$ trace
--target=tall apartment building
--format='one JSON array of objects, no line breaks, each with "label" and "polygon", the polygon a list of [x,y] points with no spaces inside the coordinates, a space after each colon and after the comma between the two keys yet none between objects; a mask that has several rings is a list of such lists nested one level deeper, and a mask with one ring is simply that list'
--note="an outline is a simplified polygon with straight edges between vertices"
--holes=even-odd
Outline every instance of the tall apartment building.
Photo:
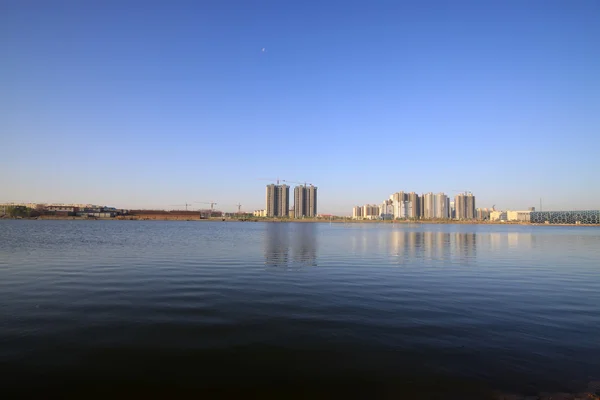
[{"label": "tall apartment building", "polygon": [[380,217],[383,219],[388,220],[396,218],[395,205],[394,201],[392,199],[388,199],[383,201],[380,207]]},{"label": "tall apartment building", "polygon": [[435,197],[435,209],[434,218],[439,219],[448,219],[450,214],[449,211],[450,206],[449,204],[449,200],[448,196],[443,193],[438,193]]},{"label": "tall apartment building", "polygon": [[308,204],[308,215],[306,216],[312,217],[316,217],[317,215],[317,187],[310,185],[308,188],[308,196],[307,200]]},{"label": "tall apartment building", "polygon": [[266,217],[287,217],[289,208],[289,186],[284,184],[280,185],[271,184],[266,186]]},{"label": "tall apartment building", "polygon": [[362,219],[363,214],[362,216],[363,207],[361,206],[355,206],[353,209],[352,219]]},{"label": "tall apartment building", "polygon": [[294,189],[294,214],[295,218],[310,217],[315,217],[317,214],[317,187],[311,185],[309,186],[296,186]]},{"label": "tall apartment building", "polygon": [[410,203],[410,209],[409,218],[413,219],[417,219],[421,218],[420,195],[419,197],[415,192],[412,192],[407,195],[409,203]]},{"label": "tall apartment building", "polygon": [[415,192],[407,193],[401,191],[391,195],[390,198],[393,204],[393,212],[394,218],[399,219],[419,219],[421,216],[421,203],[420,198]]},{"label": "tall apartment building", "polygon": [[423,202],[423,218],[426,219],[433,219],[435,215],[435,195],[430,192],[423,195],[422,194]]},{"label": "tall apartment building", "polygon": [[375,219],[379,218],[380,214],[380,207],[376,205],[370,205],[368,204],[363,206],[362,213],[362,218],[365,219]]},{"label": "tall apartment building", "polygon": [[473,196],[471,192],[467,194],[460,194],[455,197],[456,219],[461,220],[468,220],[475,219],[477,215],[475,205],[475,196]]},{"label": "tall apartment building", "polygon": [[450,208],[450,204],[448,196],[443,193],[433,194],[431,192],[423,195],[423,219],[448,219],[450,214],[449,212]]},{"label": "tall apartment building", "polygon": [[403,213],[403,207],[404,203],[407,199],[407,196],[403,191],[392,194],[389,199],[392,201],[393,213],[393,219],[402,219],[407,218]]}]

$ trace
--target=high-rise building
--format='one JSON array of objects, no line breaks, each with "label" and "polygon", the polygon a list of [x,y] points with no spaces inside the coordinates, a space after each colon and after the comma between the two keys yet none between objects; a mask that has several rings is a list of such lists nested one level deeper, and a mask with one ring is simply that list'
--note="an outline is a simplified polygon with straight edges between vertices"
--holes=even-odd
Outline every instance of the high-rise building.
[{"label": "high-rise building", "polygon": [[363,214],[362,216],[363,207],[361,206],[355,206],[353,209],[352,219],[362,219]]},{"label": "high-rise building", "polygon": [[294,208],[295,218],[300,218],[306,215],[306,209],[305,211],[306,201],[306,192],[303,186],[296,186],[294,189]]},{"label": "high-rise building", "polygon": [[279,208],[278,212],[278,216],[283,217],[288,217],[289,213],[289,185],[279,185],[278,190],[278,197],[279,201],[278,208]]},{"label": "high-rise building", "polygon": [[422,196],[423,200],[423,218],[426,219],[431,219],[435,218],[435,196],[433,193],[429,192],[430,193],[427,193]]},{"label": "high-rise building", "polygon": [[266,188],[266,205],[265,209],[267,218],[268,217],[274,217],[276,212],[276,194],[277,192],[276,187],[278,187],[274,184],[269,184]]},{"label": "high-rise building", "polygon": [[401,191],[395,193],[390,196],[390,200],[392,200],[393,208],[393,212],[394,218],[399,219],[418,219],[421,217],[420,213],[421,208],[421,199],[415,192],[407,193]]},{"label": "high-rise building", "polygon": [[395,219],[403,219],[407,217],[403,215],[402,214],[402,206],[405,201],[407,196],[404,192],[398,192],[393,194],[389,197],[392,203],[393,212],[392,210],[394,220]]},{"label": "high-rise building", "polygon": [[443,193],[439,193],[434,196],[434,214],[433,218],[438,219],[449,219],[449,201],[447,196]]},{"label": "high-rise building", "polygon": [[421,218],[421,209],[420,204],[421,206],[420,197],[414,192],[412,192],[408,194],[408,200],[410,203],[410,211],[409,218],[413,219],[417,219]]},{"label": "high-rise building", "polygon": [[362,207],[362,218],[365,219],[378,219],[380,216],[380,207],[376,205],[371,205],[367,204]]},{"label": "high-rise building", "polygon": [[475,200],[475,196],[473,196],[471,192],[466,194],[460,194],[455,197],[456,219],[461,220],[471,220],[476,218]]},{"label": "high-rise building", "polygon": [[317,187],[310,185],[307,190],[308,190],[307,203],[308,201],[308,217],[316,217],[317,215]]},{"label": "high-rise building", "polygon": [[309,186],[296,186],[294,190],[294,213],[296,218],[309,217],[315,217],[317,214],[317,187],[311,185]]},{"label": "high-rise building", "polygon": [[280,185],[271,184],[266,186],[266,217],[287,217],[289,208],[289,186],[284,184]]},{"label": "high-rise building", "polygon": [[395,219],[394,201],[391,199],[387,199],[389,200],[384,200],[381,205],[379,210],[380,212],[380,217],[385,220]]}]

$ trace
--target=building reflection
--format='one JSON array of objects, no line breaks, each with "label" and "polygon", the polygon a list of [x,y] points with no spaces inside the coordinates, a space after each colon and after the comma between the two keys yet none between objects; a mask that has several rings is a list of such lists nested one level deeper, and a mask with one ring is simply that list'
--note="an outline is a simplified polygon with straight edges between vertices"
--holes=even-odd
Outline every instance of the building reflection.
[{"label": "building reflection", "polygon": [[288,224],[278,223],[268,223],[266,226],[266,230],[264,242],[264,248],[265,264],[271,266],[287,266],[289,259],[289,231]]},{"label": "building reflection", "polygon": [[399,262],[408,264],[412,263],[416,260],[431,261],[448,261],[459,262],[467,264],[476,257],[477,237],[476,233],[452,232],[454,233],[443,232],[404,231],[400,230],[391,232],[389,236],[389,250],[391,255],[397,257]]},{"label": "building reflection", "polygon": [[317,265],[317,224],[309,223],[298,223],[294,224],[282,223],[267,223],[264,247],[265,265],[272,267],[297,268]]},{"label": "building reflection", "polygon": [[300,223],[293,226],[291,234],[291,247],[293,263],[297,266],[316,266],[317,252],[317,224],[311,223]]}]

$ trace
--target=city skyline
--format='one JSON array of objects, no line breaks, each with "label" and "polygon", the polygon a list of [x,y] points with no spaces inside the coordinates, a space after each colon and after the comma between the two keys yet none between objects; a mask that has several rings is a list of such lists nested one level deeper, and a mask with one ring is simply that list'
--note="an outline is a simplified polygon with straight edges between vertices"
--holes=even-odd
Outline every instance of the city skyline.
[{"label": "city skyline", "polygon": [[0,65],[3,89],[0,93],[0,202],[63,202],[109,204],[124,208],[160,208],[196,201],[215,202],[224,210],[235,211],[239,202],[246,211],[264,208],[264,194],[257,178],[278,176],[317,183],[324,190],[319,196],[319,213],[348,215],[353,206],[387,198],[397,186],[425,194],[433,187],[451,197],[468,190],[477,194],[478,206],[522,210],[543,202],[543,210],[600,209],[599,159],[592,154],[600,147],[600,80],[596,77],[600,66],[600,3],[596,1],[559,2],[529,1],[434,3],[354,2],[274,2],[234,1],[223,3],[155,2],[142,9],[128,2],[32,2],[7,1],[0,14],[0,50],[8,62]]},{"label": "city skyline", "polygon": [[353,219],[403,219],[448,220],[452,219],[461,220],[474,220],[483,215],[495,210],[489,210],[486,208],[476,208],[475,196],[470,192],[459,193],[452,199],[443,192],[436,193],[430,192],[419,194],[412,192],[399,191],[392,194],[379,205],[373,204],[366,204],[362,206],[353,206],[351,213]]}]

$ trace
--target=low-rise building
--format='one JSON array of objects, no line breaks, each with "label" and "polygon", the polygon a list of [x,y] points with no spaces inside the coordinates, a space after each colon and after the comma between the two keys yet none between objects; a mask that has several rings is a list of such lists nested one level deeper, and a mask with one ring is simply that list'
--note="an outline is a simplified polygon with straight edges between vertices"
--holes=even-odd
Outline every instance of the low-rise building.
[{"label": "low-rise building", "polygon": [[507,211],[506,214],[506,221],[524,222],[528,222],[530,221],[530,217],[531,211]]},{"label": "low-rise building", "polygon": [[530,215],[530,221],[533,223],[560,224],[600,224],[600,210],[584,210],[580,211],[532,211]]},{"label": "low-rise building", "polygon": [[61,212],[76,213],[79,211],[79,207],[77,207],[69,205],[49,205],[45,207],[47,211]]},{"label": "low-rise building", "polygon": [[490,214],[490,221],[506,221],[507,219],[507,213],[503,211],[491,211]]},{"label": "low-rise building", "polygon": [[266,210],[262,209],[260,210],[256,210],[253,212],[253,216],[258,217],[267,217]]}]

